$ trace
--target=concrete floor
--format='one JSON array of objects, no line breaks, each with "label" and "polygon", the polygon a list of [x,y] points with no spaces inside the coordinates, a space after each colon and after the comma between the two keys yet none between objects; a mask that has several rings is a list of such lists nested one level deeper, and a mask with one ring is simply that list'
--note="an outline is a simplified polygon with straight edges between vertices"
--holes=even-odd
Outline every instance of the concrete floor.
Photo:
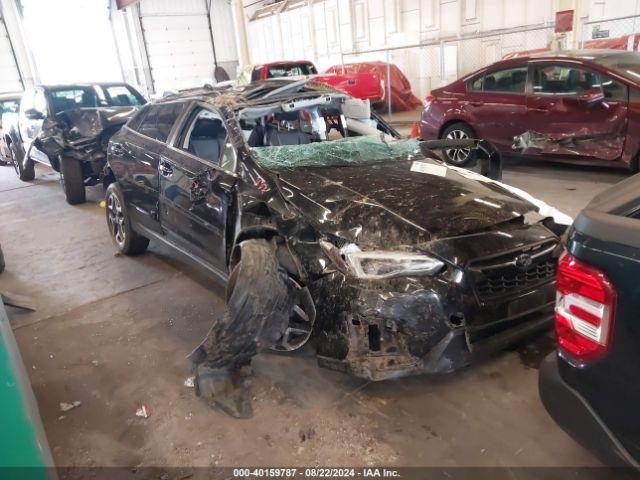
[{"label": "concrete floor", "polygon": [[[100,187],[89,188],[87,204],[73,207],[66,204],[55,172],[39,167],[34,183],[20,183],[10,167],[0,167],[0,237],[8,268],[0,278],[0,290],[32,296],[38,311],[29,313],[7,309],[31,379],[56,463],[61,466],[149,465],[160,466],[334,465],[461,466],[591,466],[599,463],[556,426],[543,409],[537,394],[537,364],[552,347],[550,336],[542,336],[476,366],[446,377],[419,377],[370,384],[342,374],[318,368],[311,351],[293,357],[266,353],[255,358],[254,419],[237,421],[203,404],[183,382],[190,375],[185,357],[207,332],[211,319],[223,311],[222,289],[187,263],[153,242],[148,253],[136,258],[116,256],[106,230],[103,210],[98,205],[103,193]],[[573,215],[595,194],[626,176],[622,173],[578,167],[538,164],[508,165],[505,179]],[[82,401],[81,407],[62,414],[59,402]],[[146,419],[135,416],[136,409],[144,403],[153,413]]]}]

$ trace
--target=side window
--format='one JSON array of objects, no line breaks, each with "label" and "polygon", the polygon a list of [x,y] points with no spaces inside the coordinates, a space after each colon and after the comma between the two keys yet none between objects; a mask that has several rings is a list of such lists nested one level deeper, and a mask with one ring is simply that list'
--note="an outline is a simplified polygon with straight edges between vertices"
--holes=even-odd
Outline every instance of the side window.
[{"label": "side window", "polygon": [[133,116],[128,122],[126,126],[131,129],[139,132],[140,126],[146,115],[148,107],[143,107],[136,113]]},{"label": "side window", "polygon": [[539,65],[534,67],[534,83],[533,88],[535,94],[569,96],[575,96],[580,95],[586,91],[591,89],[600,87],[600,79],[598,74],[591,71],[576,67],[564,65]]},{"label": "side window", "polygon": [[112,86],[107,86],[101,87],[105,94],[109,106],[138,106],[144,103],[143,99],[138,96],[125,85],[114,85]]},{"label": "side window", "polygon": [[[181,136],[179,146],[182,149],[202,159],[210,162],[216,165],[220,165],[220,160],[223,153],[225,158],[229,155],[228,149],[235,151],[231,145],[227,146],[227,132],[221,119],[216,113],[205,109],[198,109],[192,114],[191,118],[186,124],[185,129]],[[227,159],[221,163],[228,163]]]},{"label": "side window", "polygon": [[525,93],[528,67],[524,66],[521,67],[499,70],[491,72],[487,72],[484,77],[484,81],[482,87],[483,91],[490,92]]},{"label": "side window", "polygon": [[164,103],[152,105],[146,108],[146,112],[138,128],[130,127],[135,129],[140,133],[161,142],[166,142],[172,128],[175,122],[182,112],[184,108],[184,103],[180,102],[174,103]]},{"label": "side window", "polygon": [[483,74],[468,81],[467,87],[469,91],[482,91],[483,87],[484,76],[484,72]]},{"label": "side window", "polygon": [[624,85],[620,83],[615,81],[610,78],[600,74],[602,87],[606,100],[628,102],[628,88]]}]

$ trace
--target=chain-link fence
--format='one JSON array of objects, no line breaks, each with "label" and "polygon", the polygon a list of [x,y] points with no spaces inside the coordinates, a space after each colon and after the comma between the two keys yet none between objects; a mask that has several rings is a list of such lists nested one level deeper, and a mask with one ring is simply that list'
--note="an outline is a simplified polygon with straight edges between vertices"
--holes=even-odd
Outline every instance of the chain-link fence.
[{"label": "chain-link fence", "polygon": [[410,84],[410,88],[417,97],[422,100],[433,90],[449,83],[475,70],[516,53],[547,49],[553,38],[553,24],[544,24],[505,30],[403,47],[385,48],[342,54],[342,65],[365,62],[381,62],[390,64],[388,68],[382,69],[386,91],[385,98],[386,105],[397,118],[402,119],[403,114],[393,113],[395,101],[400,94],[397,90],[402,89],[394,79],[394,66],[398,67]]},{"label": "chain-link fence", "polygon": [[594,21],[587,21],[582,24],[580,44],[582,48],[609,48],[633,51],[638,51],[638,44],[640,39],[640,35],[638,32],[640,28],[640,16],[628,16],[613,19]]}]

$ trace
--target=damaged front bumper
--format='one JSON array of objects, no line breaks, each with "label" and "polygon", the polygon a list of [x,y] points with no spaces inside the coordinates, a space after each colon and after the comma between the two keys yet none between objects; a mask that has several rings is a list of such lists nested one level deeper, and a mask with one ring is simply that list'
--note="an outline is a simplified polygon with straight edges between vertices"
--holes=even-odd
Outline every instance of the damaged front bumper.
[{"label": "damaged front bumper", "polygon": [[[409,277],[378,281],[365,281],[349,278],[337,270],[308,286],[316,302],[317,352],[320,366],[345,372],[374,381],[419,374],[439,374],[451,372],[478,361],[552,325],[555,297],[555,266],[557,254],[557,239],[531,247],[536,261],[523,269],[509,263],[504,267],[505,256],[468,264],[460,268],[452,266],[436,277]],[[522,255],[521,250],[508,254],[515,258]]]}]

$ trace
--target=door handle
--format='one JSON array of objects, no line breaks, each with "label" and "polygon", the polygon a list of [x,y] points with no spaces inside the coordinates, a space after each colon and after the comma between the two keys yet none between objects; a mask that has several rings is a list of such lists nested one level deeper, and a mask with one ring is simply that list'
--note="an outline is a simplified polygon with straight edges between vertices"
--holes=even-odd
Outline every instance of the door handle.
[{"label": "door handle", "polygon": [[545,107],[536,107],[532,109],[535,110],[533,111],[544,113],[549,111],[549,108]]},{"label": "door handle", "polygon": [[173,172],[173,168],[171,164],[165,161],[160,161],[158,170],[161,175],[166,177],[170,176]]}]

